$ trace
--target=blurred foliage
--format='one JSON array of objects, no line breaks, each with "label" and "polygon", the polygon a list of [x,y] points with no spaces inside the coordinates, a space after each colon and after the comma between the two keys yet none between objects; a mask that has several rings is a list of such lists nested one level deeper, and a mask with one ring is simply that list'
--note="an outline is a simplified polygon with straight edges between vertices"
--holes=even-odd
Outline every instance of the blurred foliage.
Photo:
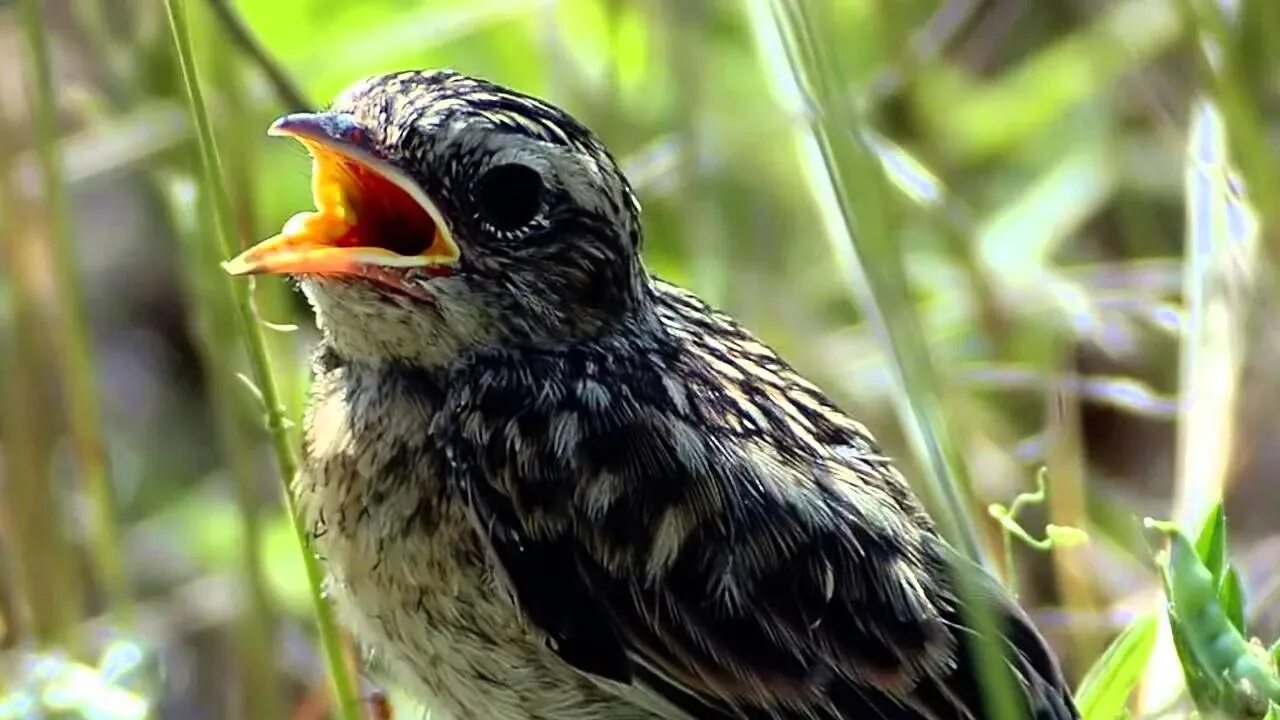
[{"label": "blurred foliage", "polygon": [[106,646],[96,665],[87,665],[58,653],[35,655],[20,658],[11,689],[0,698],[0,720],[37,720],[43,718],[92,718],[96,720],[143,720],[151,715],[151,698],[159,681],[154,658],[148,656],[146,649],[128,641],[115,641]]},{"label": "blurred foliage", "polygon": [[[1177,667],[1187,645],[1154,619],[1170,566],[1153,563],[1138,517],[1173,517],[1191,538],[1223,499],[1233,532],[1205,557],[1226,630],[1280,638],[1280,533],[1275,526],[1280,349],[1274,275],[1280,216],[1280,4],[1272,0],[816,0],[795,4],[818,19],[821,77],[790,71],[769,3],[744,0],[186,0],[194,49],[231,203],[227,232],[241,246],[270,234],[310,201],[307,160],[296,144],[264,137],[270,120],[303,101],[319,107],[360,76],[411,67],[451,67],[549,98],[598,131],[628,172],[645,206],[646,258],[654,272],[691,287],[736,315],[873,430],[913,483],[937,473],[921,434],[941,437],[978,545],[1009,575],[1016,564],[1020,597],[1063,658],[1090,717],[1185,715],[1190,707]],[[127,687],[157,717],[272,717],[271,690],[298,720],[330,716],[302,563],[276,479],[260,398],[235,377],[251,371],[211,253],[215,198],[200,190],[197,146],[163,5],[152,0],[26,0],[43,13],[36,45],[17,3],[0,3],[0,93],[0,707],[36,715],[31,664],[111,679],[95,659],[125,636],[153,649],[165,668],[151,684]],[[283,283],[265,278],[253,287],[286,419],[299,417],[314,331],[304,305]],[[986,506],[1035,491],[1042,466],[1052,480],[1042,504],[1021,503],[1016,525],[1031,542],[1001,547],[1010,526],[985,515]],[[121,616],[100,531],[114,516],[134,612]],[[114,496],[93,490],[83,442],[87,422],[104,438]],[[1037,541],[1044,527],[1087,530],[1088,544]],[[90,350],[90,383],[64,353],[79,340]],[[844,160],[825,166],[817,126]],[[50,60],[47,93],[31,60],[40,51]],[[68,240],[66,257],[51,253],[61,231]],[[916,340],[889,343],[910,324]],[[98,423],[73,408],[97,406]],[[60,637],[70,655],[47,654]]]}]

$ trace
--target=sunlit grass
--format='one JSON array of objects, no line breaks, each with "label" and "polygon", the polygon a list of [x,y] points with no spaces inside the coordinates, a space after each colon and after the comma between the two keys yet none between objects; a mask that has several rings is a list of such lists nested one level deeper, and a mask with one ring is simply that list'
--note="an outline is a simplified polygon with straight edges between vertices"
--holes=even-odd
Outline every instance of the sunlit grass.
[{"label": "sunlit grass", "polygon": [[[237,368],[230,350],[237,346],[234,313],[220,273],[219,241],[207,235],[218,227],[207,194],[195,208],[171,204],[175,213],[187,212],[184,255],[194,312],[205,312],[202,334],[204,355],[209,363],[208,395],[235,488],[243,535],[240,546],[248,604],[236,636],[241,659],[240,678],[243,685],[240,702],[244,716],[250,720],[271,720],[283,716],[284,706],[279,680],[278,621],[268,582],[264,544],[265,522],[273,515],[272,508],[264,506],[253,462],[255,439],[246,430],[244,409],[233,401],[245,397],[236,386]],[[249,237],[255,224],[257,186],[253,177],[256,146],[246,122],[226,123],[222,146],[228,149],[226,166],[238,236]],[[204,55],[212,66],[215,93],[231,119],[236,120],[247,117],[242,66],[237,55],[219,51],[225,33],[208,13],[197,13]],[[272,353],[282,377],[293,377],[297,372],[296,363],[279,351]],[[224,6],[211,2],[211,11],[230,12]],[[282,404],[293,416],[291,403],[282,398]]]},{"label": "sunlit grass", "polygon": [[[828,66],[830,50],[821,46],[825,39],[804,36],[811,28],[798,4],[754,2],[750,7],[767,72],[779,96],[797,120],[812,112],[807,129],[796,138],[839,268],[850,275],[850,286],[870,324],[890,352],[901,393],[903,421],[928,472],[922,482],[945,536],[976,561],[982,556],[964,496],[962,467],[940,414],[938,391],[924,337],[916,320],[891,218],[891,201],[876,158],[856,137],[861,122],[844,109],[849,102],[844,91],[832,86],[839,71]],[[806,87],[822,88],[810,96]]]}]

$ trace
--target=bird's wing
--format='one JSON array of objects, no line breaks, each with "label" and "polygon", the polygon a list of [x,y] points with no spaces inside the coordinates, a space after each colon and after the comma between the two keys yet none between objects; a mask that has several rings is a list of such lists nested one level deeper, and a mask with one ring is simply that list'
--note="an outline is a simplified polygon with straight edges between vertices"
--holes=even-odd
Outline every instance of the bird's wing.
[{"label": "bird's wing", "polygon": [[[972,664],[964,648],[962,614],[948,578],[955,566],[901,479],[860,428],[743,331],[698,307],[669,307],[664,312],[696,317],[668,317],[662,343],[480,359],[452,390],[451,411],[437,431],[450,454],[459,483],[519,605],[562,657],[586,673],[649,686],[696,718],[984,718]],[[1023,693],[1043,719],[1074,716],[1053,660],[1023,615],[992,582],[983,603],[1005,623],[1005,645]]]}]

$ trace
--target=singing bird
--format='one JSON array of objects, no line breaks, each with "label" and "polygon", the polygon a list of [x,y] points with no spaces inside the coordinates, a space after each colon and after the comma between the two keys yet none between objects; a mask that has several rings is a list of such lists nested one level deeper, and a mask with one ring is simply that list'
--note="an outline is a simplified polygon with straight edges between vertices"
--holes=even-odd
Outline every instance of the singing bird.
[{"label": "singing bird", "polygon": [[304,426],[304,462],[293,489],[341,619],[368,651],[371,669],[455,720],[723,720],[948,719],[993,717],[984,704],[968,611],[978,607],[996,622],[998,651],[1023,717],[1057,720],[1078,717],[1058,665],[1039,634],[997,582],[944,543],[903,478],[864,428],[733,319],[647,272],[641,256],[642,226],[637,197],[599,138],[565,112],[539,99],[452,71],[409,71],[356,82],[324,112],[286,115],[269,132],[298,140],[311,152],[314,211],[294,215],[280,233],[224,264],[230,274],[277,273],[293,276],[313,308],[321,332]]}]

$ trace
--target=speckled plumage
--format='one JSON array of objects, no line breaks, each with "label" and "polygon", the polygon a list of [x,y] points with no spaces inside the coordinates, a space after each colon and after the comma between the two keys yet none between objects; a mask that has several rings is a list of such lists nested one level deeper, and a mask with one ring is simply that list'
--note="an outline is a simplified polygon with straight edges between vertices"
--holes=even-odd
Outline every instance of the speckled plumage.
[{"label": "speckled plumage", "polygon": [[393,372],[343,360],[332,353],[322,353],[313,365],[315,379],[306,424],[306,466],[295,487],[314,547],[330,574],[329,588],[343,622],[369,651],[374,673],[402,685],[436,710],[459,720],[647,719],[657,717],[621,700],[549,652],[518,612],[500,583],[463,505],[447,488],[444,456],[425,432],[440,409],[444,393],[431,376],[406,369]]},{"label": "speckled plumage", "polygon": [[[949,572],[973,572],[981,599],[1005,624],[1010,661],[1036,720],[1077,717],[1055,662],[1026,618],[991,578],[960,561],[940,540],[904,481],[865,431],[756,338],[690,294],[649,277],[639,257],[638,204],[605,149],[587,130],[549,105],[480,81],[449,73],[405,73],[365,81],[339,99],[332,111],[348,114],[367,129],[367,146],[406,170],[439,205],[463,253],[455,273],[417,279],[430,301],[397,294],[358,278],[300,277],[324,333],[306,423],[305,464],[295,486],[314,547],[331,576],[330,590],[343,620],[370,653],[373,666],[456,720],[476,720],[979,718],[984,716]],[[514,232],[495,232],[478,221],[468,185],[497,161],[535,166],[547,187],[539,216]]]}]

